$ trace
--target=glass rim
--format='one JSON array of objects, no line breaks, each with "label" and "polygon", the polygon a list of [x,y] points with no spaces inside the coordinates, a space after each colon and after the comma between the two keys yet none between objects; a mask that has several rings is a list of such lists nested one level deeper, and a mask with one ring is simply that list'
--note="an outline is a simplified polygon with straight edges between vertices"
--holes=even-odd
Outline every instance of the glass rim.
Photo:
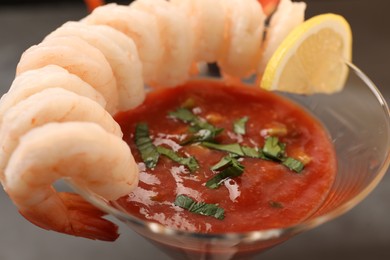
[{"label": "glass rim", "polygon": [[[80,188],[68,182],[71,187],[93,205],[110,215],[114,216],[121,221],[128,222],[147,229],[151,232],[157,235],[177,236],[194,238],[207,239],[215,241],[234,240],[239,240],[243,242],[250,243],[262,241],[269,241],[275,239],[279,239],[285,236],[291,236],[316,227],[340,216],[354,207],[367,197],[381,181],[390,165],[390,149],[388,149],[387,154],[374,179],[361,191],[353,198],[342,204],[336,208],[326,213],[287,227],[258,230],[246,232],[209,233],[202,233],[171,228],[158,223],[141,219],[121,211],[111,205],[104,199],[96,195],[83,188]],[[386,124],[388,129],[390,129],[390,113],[389,108],[383,96],[375,85],[365,73],[360,70],[357,66],[347,61],[346,64],[365,84],[374,95],[381,106],[386,117]]]}]

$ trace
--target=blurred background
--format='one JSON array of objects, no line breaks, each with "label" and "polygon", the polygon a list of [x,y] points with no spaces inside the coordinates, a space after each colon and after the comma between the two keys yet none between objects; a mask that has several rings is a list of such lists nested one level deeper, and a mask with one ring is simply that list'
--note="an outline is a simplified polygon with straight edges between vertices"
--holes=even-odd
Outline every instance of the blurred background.
[{"label": "blurred background", "polygon": [[[270,260],[279,259],[325,259],[384,260],[390,259],[390,177],[388,173],[377,188],[360,204],[345,215],[312,231],[302,234],[259,256],[258,259]],[[150,259],[169,259],[139,236],[120,225],[123,233],[115,243],[96,242],[45,231],[34,226],[22,218],[3,191],[0,190],[0,260],[30,260],[53,259],[61,260],[76,259],[91,259],[95,260],[112,259],[116,260],[129,259],[145,260]],[[81,0],[56,1],[10,0],[2,0],[0,6],[0,96],[7,91],[13,80],[17,63],[23,51],[32,45],[39,43],[46,35],[68,20],[78,20],[87,15],[87,10]],[[364,71],[376,84],[389,103],[390,101],[390,50],[390,0],[307,0],[308,7],[306,13],[307,18],[317,14],[328,12],[342,14],[350,23],[353,31],[354,41],[353,51],[354,63]],[[129,3],[129,1],[114,1],[122,3]]]}]

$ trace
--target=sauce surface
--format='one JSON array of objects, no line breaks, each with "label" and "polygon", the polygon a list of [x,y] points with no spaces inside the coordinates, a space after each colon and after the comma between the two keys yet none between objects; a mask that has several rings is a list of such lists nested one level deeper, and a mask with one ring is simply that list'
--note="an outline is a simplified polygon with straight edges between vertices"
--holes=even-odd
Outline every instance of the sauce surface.
[{"label": "sauce surface", "polygon": [[[202,80],[190,82],[185,85],[174,88],[157,90],[150,93],[142,105],[130,111],[118,114],[116,118],[124,134],[124,140],[128,143],[140,169],[140,184],[131,194],[118,200],[117,205],[138,218],[156,222],[173,228],[191,231],[212,233],[243,232],[263,229],[284,227],[298,223],[312,215],[323,203],[334,180],[336,172],[336,161],[333,147],[326,132],[320,123],[300,107],[274,94],[250,87],[228,87],[219,82]],[[183,106],[189,106],[193,113],[213,125],[225,129],[216,137],[215,142],[223,144],[237,143],[254,148],[263,148],[266,136],[277,136],[281,142],[286,143],[286,154],[305,163],[304,169],[298,174],[279,163],[269,160],[243,157],[237,160],[246,168],[241,176],[226,179],[218,189],[211,189],[205,186],[206,182],[217,173],[209,169],[226,156],[226,152],[206,148],[198,144],[180,145],[189,133],[189,125],[167,115]],[[136,125],[141,122],[148,124],[150,136],[156,146],[162,146],[174,150],[182,157],[193,155],[199,163],[199,168],[192,173],[184,166],[164,156],[160,156],[157,166],[152,169],[146,168],[135,143],[134,136]],[[174,205],[175,197],[181,194],[186,195],[198,202],[217,204],[226,211],[224,220],[192,213]],[[233,121],[247,116],[246,134],[238,134],[233,131]]]}]

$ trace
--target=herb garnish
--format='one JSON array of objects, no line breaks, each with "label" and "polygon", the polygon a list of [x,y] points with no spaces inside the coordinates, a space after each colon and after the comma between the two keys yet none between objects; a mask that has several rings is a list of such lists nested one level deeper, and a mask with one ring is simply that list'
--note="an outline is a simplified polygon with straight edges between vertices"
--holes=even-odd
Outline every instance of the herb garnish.
[{"label": "herb garnish", "polygon": [[194,156],[187,157],[183,157],[179,156],[176,152],[170,149],[166,148],[162,146],[158,146],[157,149],[157,150],[160,154],[165,156],[174,161],[180,164],[185,166],[192,172],[193,172],[200,167],[199,166],[197,161]]},{"label": "herb garnish", "polygon": [[217,164],[210,168],[213,170],[218,170],[223,168],[223,170],[206,182],[205,186],[211,189],[215,189],[219,187],[224,180],[228,178],[232,178],[240,176],[243,172],[244,171],[244,167],[243,165],[239,163],[237,159],[231,156],[226,156],[221,159]]},{"label": "herb garnish", "polygon": [[284,207],[282,203],[275,201],[269,201],[269,205],[274,208],[283,208]]},{"label": "herb garnish", "polygon": [[235,133],[243,135],[246,134],[246,122],[247,122],[249,118],[246,116],[234,121],[233,128]]},{"label": "herb garnish", "polygon": [[241,149],[246,157],[255,158],[265,159],[267,160],[269,158],[266,158],[262,151],[263,150],[259,150],[256,148],[254,148],[246,146],[241,146]]},{"label": "herb garnish", "polygon": [[182,143],[182,145],[198,142],[214,140],[213,139],[224,130],[222,128],[218,128],[207,122],[207,121],[203,120],[194,114],[187,108],[178,108],[177,110],[169,113],[171,117],[178,119],[186,123],[189,123],[191,127],[190,130],[195,133]]},{"label": "herb garnish", "polygon": [[226,144],[221,144],[206,142],[202,142],[201,145],[211,149],[223,151],[243,156],[245,155],[241,148],[241,147],[238,143]]},{"label": "herb garnish", "polygon": [[303,170],[304,166],[304,164],[300,161],[290,157],[288,157],[283,160],[282,164],[289,168],[289,169],[294,171],[298,173],[299,173]]},{"label": "herb garnish", "polygon": [[175,205],[187,210],[190,212],[198,214],[207,216],[211,216],[215,218],[220,220],[224,219],[224,209],[219,207],[217,204],[208,204],[204,202],[197,202],[195,201],[191,198],[185,195],[181,194],[176,197],[174,204]]},{"label": "herb garnish", "polygon": [[291,170],[297,172],[295,173],[300,173],[303,169],[304,168],[304,164],[300,161],[291,157],[287,157],[286,155],[285,148],[286,147],[285,143],[280,143],[278,137],[270,137],[266,138],[265,143],[263,148],[263,152],[264,156],[275,161],[281,162],[282,164]]},{"label": "herb garnish", "polygon": [[206,142],[202,142],[201,145],[211,149],[228,152],[239,156],[246,157],[254,158],[269,159],[264,156],[264,155],[261,150],[256,150],[258,149],[246,146],[242,146],[237,143],[227,144],[221,144]]},{"label": "herb garnish", "polygon": [[236,156],[235,154],[230,154],[227,156],[223,157],[220,161],[210,168],[211,170],[215,171],[220,169],[231,164],[232,157],[233,158],[237,157]]},{"label": "herb garnish", "polygon": [[145,164],[147,168],[154,168],[156,165],[158,161],[159,157],[159,153],[157,150],[156,146],[153,144],[151,139],[149,135],[149,129],[147,124],[145,123],[140,123],[136,125],[135,134],[135,143],[137,147],[141,154],[141,157]]},{"label": "herb garnish", "polygon": [[271,159],[278,160],[276,161],[281,161],[285,155],[285,145],[284,143],[280,143],[278,137],[276,137],[270,136],[272,137],[268,137],[265,139],[265,143],[263,148],[263,152],[265,156]]}]

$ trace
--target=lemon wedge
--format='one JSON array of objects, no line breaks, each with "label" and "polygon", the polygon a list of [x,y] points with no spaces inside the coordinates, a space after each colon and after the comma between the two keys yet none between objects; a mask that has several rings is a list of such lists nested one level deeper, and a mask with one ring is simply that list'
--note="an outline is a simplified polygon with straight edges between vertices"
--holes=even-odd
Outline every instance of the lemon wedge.
[{"label": "lemon wedge", "polygon": [[341,90],[345,83],[348,73],[348,68],[346,62],[351,61],[352,53],[352,35],[350,27],[348,23],[342,16],[334,14],[322,14],[309,19],[295,28],[284,40],[273,54],[265,69],[261,82],[261,87],[268,90],[275,90],[302,94],[325,93],[334,93]]}]

